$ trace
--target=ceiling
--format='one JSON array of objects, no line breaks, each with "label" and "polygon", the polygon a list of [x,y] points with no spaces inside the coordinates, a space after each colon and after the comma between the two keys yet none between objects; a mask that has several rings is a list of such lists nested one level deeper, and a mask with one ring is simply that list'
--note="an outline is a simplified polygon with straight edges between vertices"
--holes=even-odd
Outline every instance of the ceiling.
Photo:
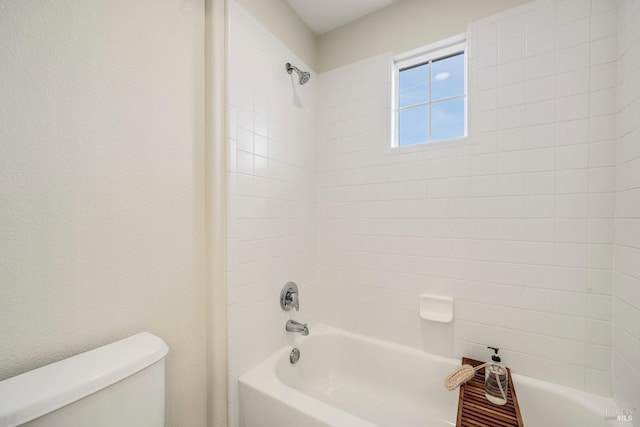
[{"label": "ceiling", "polygon": [[366,15],[395,3],[400,0],[286,0],[289,4],[316,35],[321,35]]}]

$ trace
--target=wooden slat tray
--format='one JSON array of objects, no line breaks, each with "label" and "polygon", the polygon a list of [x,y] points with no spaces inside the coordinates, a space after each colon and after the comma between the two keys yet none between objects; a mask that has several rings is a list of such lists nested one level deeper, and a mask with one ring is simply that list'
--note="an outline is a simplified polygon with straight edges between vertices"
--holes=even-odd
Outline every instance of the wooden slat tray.
[{"label": "wooden slat tray", "polygon": [[[485,378],[484,367],[476,372],[474,378],[460,387],[457,420],[456,427],[524,427],[516,395],[510,371],[507,367],[509,387],[508,385],[507,403],[502,406],[493,404],[486,399],[485,394],[484,380]],[[476,360],[463,357],[462,364],[468,364],[474,367],[485,363]]]}]

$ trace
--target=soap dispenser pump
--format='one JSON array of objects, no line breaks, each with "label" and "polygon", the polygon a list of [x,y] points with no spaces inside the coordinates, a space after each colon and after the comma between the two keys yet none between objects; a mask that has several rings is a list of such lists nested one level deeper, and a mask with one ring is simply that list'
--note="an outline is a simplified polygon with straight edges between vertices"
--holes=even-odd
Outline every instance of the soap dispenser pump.
[{"label": "soap dispenser pump", "polygon": [[488,363],[485,369],[485,397],[491,402],[497,405],[504,405],[507,403],[508,383],[508,377],[506,368],[500,364],[501,360],[500,356],[498,354],[500,348],[492,347],[486,347],[494,351],[494,353],[491,358],[492,362]]}]

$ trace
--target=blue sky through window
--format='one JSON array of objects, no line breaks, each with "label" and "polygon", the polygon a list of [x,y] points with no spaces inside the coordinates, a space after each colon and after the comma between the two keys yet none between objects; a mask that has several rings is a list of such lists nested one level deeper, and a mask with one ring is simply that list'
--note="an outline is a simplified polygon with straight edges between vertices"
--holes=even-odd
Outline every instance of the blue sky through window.
[{"label": "blue sky through window", "polygon": [[432,101],[436,101],[440,99],[447,98],[464,94],[464,54],[460,54],[432,62]]},{"label": "blue sky through window", "polygon": [[399,141],[401,146],[415,144],[425,142],[427,142],[429,138],[429,126],[428,128],[429,114],[428,107],[426,104],[425,106],[408,109],[400,111],[399,116]]},{"label": "blue sky through window", "polygon": [[425,64],[423,65],[404,70],[400,73],[399,92],[399,106],[404,107],[428,102],[429,98],[429,64]]},{"label": "blue sky through window", "polygon": [[398,117],[398,146],[404,146],[436,140],[459,138],[465,136],[465,81],[464,52],[415,66],[399,70]]},{"label": "blue sky through window", "polygon": [[459,138],[464,136],[464,98],[458,98],[431,104],[432,114],[431,140],[438,140]]}]

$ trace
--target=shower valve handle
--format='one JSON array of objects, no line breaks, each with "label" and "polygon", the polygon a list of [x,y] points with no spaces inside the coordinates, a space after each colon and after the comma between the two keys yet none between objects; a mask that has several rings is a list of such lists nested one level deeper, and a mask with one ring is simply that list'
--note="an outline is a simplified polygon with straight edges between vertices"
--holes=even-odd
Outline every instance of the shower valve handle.
[{"label": "shower valve handle", "polygon": [[280,302],[281,308],[285,311],[289,311],[293,308],[297,311],[299,311],[299,305],[298,290],[297,285],[293,282],[286,283],[281,292],[280,298]]}]

